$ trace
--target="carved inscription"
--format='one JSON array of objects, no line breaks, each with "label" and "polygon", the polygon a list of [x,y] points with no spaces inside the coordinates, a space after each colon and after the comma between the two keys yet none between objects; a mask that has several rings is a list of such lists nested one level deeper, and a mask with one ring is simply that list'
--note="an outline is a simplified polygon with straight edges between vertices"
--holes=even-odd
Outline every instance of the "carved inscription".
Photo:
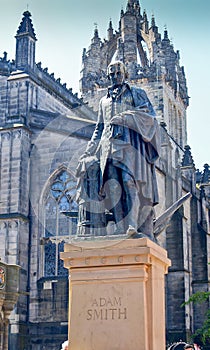
[{"label": "carved inscription", "polygon": [[121,297],[99,297],[101,298],[94,299],[92,303],[91,304],[91,308],[88,309],[86,317],[87,321],[108,320],[118,320],[127,319],[127,307],[124,306]]}]

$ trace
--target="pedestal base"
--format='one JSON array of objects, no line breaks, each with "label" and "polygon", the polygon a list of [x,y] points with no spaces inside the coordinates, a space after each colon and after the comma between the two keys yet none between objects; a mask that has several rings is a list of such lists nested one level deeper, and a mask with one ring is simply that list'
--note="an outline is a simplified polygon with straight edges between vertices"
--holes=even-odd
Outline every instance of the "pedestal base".
[{"label": "pedestal base", "polygon": [[83,242],[65,245],[65,251],[61,254],[65,267],[69,269],[70,282],[69,309],[69,337],[71,350],[156,350],[165,350],[165,303],[164,276],[170,263],[165,250],[147,238],[138,239],[115,240]]}]

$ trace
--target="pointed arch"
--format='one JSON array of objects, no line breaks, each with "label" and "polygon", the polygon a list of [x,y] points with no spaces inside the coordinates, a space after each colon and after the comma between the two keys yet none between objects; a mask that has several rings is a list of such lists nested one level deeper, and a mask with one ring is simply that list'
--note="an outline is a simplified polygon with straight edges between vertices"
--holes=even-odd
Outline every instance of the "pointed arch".
[{"label": "pointed arch", "polygon": [[75,181],[76,184],[76,180],[73,174],[70,169],[68,169],[66,165],[62,164],[58,167],[58,168],[54,170],[45,183],[45,185],[43,187],[40,197],[40,204],[42,204],[44,200],[46,195],[48,192],[50,186],[53,182],[56,177],[63,171],[66,171]]},{"label": "pointed arch", "polygon": [[60,253],[63,249],[64,242],[68,240],[72,235],[76,234],[78,206],[75,200],[76,192],[76,179],[66,166],[62,165],[50,175],[43,188],[40,198],[40,215],[42,215],[43,230],[42,233],[42,275],[46,277],[62,275],[67,275],[67,270],[63,268],[63,264],[59,257]]}]

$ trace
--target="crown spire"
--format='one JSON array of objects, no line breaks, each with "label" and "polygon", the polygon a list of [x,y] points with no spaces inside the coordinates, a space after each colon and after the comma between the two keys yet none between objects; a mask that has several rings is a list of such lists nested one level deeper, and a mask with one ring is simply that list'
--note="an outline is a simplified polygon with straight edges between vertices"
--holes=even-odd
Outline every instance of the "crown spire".
[{"label": "crown spire", "polygon": [[128,0],[126,8],[126,12],[137,13],[139,16],[140,14],[140,7],[139,0]]},{"label": "crown spire", "polygon": [[139,6],[139,0],[128,0],[127,6],[130,5],[130,6],[137,5]]}]

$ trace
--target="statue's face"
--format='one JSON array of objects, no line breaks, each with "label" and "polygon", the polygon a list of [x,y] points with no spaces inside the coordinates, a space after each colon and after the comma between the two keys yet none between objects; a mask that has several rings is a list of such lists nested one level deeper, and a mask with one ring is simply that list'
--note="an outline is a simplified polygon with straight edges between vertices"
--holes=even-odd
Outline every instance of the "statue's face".
[{"label": "statue's face", "polygon": [[108,76],[113,86],[114,85],[119,85],[123,83],[125,79],[125,68],[123,64],[124,63],[118,62],[111,64],[108,67]]}]

